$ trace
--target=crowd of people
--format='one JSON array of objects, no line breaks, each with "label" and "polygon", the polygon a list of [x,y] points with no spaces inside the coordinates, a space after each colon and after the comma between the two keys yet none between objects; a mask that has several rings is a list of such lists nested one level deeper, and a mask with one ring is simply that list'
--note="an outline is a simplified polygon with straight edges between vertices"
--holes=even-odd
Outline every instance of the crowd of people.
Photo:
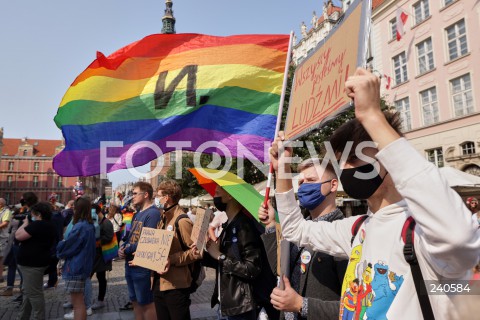
[{"label": "crowd of people", "polygon": [[[60,211],[53,198],[41,203],[33,192],[24,193],[21,208],[10,211],[4,199],[0,199],[0,281],[4,282],[2,264],[8,267],[6,288],[0,295],[12,296],[16,271],[20,277],[21,287],[19,319],[45,319],[44,290],[57,286],[59,274],[63,280],[69,297],[64,306],[73,310],[65,314],[65,319],[86,319],[93,311],[104,307],[107,290],[107,272],[112,271],[112,260],[123,260],[129,302],[123,309],[132,309],[137,320],[190,320],[191,295],[202,284],[205,268],[212,268],[216,275],[211,301],[212,308],[218,304],[222,317],[232,320],[253,319],[441,319],[458,317],[459,305],[448,295],[425,295],[425,280],[444,281],[478,279],[480,248],[480,213],[478,200],[472,196],[464,200],[447,185],[437,168],[418,154],[401,135],[398,114],[380,111],[378,78],[361,68],[346,83],[347,92],[354,101],[356,118],[342,125],[329,139],[337,159],[345,159],[339,175],[333,164],[323,165],[321,158],[307,159],[298,166],[300,185],[296,196],[288,174],[292,169],[288,160],[292,153],[281,132],[270,149],[271,162],[276,173],[276,199],[258,207],[259,222],[229,193],[217,185],[213,202],[216,212],[209,224],[207,248],[199,250],[191,239],[197,209],[184,210],[179,204],[182,194],[180,185],[172,180],[163,180],[155,190],[148,182],[138,182],[133,185],[130,208],[134,214],[128,229],[118,203],[93,202],[84,196],[68,201],[65,209]],[[166,267],[158,272],[136,265],[134,260],[143,227],[174,231]],[[346,217],[335,203],[339,182],[351,197],[368,201],[367,215]],[[95,274],[99,285],[98,296],[94,304],[91,280]],[[117,257],[106,256],[104,248],[113,244],[118,247]],[[361,157],[355,151],[363,142],[377,142],[365,148]],[[352,151],[344,151],[348,141],[353,141]]]}]

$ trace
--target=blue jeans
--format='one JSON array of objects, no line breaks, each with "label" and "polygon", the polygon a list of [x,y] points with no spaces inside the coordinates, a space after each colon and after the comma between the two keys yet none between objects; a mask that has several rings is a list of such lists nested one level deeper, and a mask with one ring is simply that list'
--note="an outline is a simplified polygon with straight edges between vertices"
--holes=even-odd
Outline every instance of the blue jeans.
[{"label": "blue jeans", "polygon": [[10,254],[8,266],[7,281],[7,288],[14,288],[15,276],[17,270],[20,276],[20,286],[22,286],[23,282],[23,278],[20,269],[17,269],[17,261],[17,257],[19,249],[19,246],[14,244],[11,249],[9,256]]},{"label": "blue jeans", "polygon": [[84,300],[84,302],[87,310],[88,309],[92,306],[92,294],[93,296],[92,289],[92,283],[90,278],[88,276],[85,280]]},{"label": "blue jeans", "polygon": [[145,268],[136,266],[137,267],[130,267],[127,262],[125,265],[125,276],[128,288],[129,298],[131,302],[136,302],[140,305],[147,305],[154,302],[153,293],[151,287],[151,278],[150,280],[151,271]]}]

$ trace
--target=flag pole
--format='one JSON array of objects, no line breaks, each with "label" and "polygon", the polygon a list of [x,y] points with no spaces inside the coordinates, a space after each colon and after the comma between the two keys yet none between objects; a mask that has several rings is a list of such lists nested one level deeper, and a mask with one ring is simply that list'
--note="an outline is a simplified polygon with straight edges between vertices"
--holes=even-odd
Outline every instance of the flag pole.
[{"label": "flag pole", "polygon": [[[282,118],[284,101],[285,99],[285,95],[287,84],[289,70],[289,66],[291,61],[292,43],[293,35],[293,30],[290,33],[289,43],[285,68],[281,95],[280,99],[276,125],[274,139],[277,137],[279,132]],[[267,203],[269,198],[271,182],[273,174],[274,169],[272,163],[270,162],[268,177],[263,206],[265,208],[267,208]]]}]

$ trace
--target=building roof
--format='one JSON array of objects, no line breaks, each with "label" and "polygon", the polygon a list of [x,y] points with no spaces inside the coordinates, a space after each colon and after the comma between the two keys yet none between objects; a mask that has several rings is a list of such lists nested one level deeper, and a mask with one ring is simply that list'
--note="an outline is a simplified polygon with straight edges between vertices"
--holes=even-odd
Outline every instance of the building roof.
[{"label": "building roof", "polygon": [[374,10],[378,7],[385,2],[387,1],[385,0],[373,0],[372,3],[372,10]]},{"label": "building roof", "polygon": [[[328,6],[327,11],[327,16],[329,17],[336,12],[338,12],[341,14],[343,9],[341,8],[343,7],[337,7],[334,5],[330,6]],[[320,26],[324,21],[325,20],[323,15],[322,15],[318,18],[318,22],[317,25]],[[311,28],[308,32],[309,33],[313,31],[314,29],[315,28]]]},{"label": "building roof", "polygon": [[[33,156],[42,157],[53,157],[55,154],[55,149],[62,145],[62,140],[51,140],[31,139],[27,139],[27,143],[33,146]],[[3,144],[2,155],[14,156],[18,154],[18,149],[20,145],[25,144],[21,139],[3,138]]]}]

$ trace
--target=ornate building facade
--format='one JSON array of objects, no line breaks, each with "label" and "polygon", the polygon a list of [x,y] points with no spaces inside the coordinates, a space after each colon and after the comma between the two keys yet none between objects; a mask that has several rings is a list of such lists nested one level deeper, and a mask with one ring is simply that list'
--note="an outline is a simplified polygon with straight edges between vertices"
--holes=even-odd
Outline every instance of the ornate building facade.
[{"label": "ornate building facade", "polygon": [[[333,1],[330,0],[325,2],[324,6],[322,10],[322,14],[318,17],[315,10],[313,14],[310,24],[310,29],[303,21],[301,24],[301,39],[297,44],[297,36],[294,34],[293,45],[293,61],[296,66],[313,51],[318,44],[326,38],[328,34],[333,28],[335,24],[339,21],[343,14],[344,10],[342,7],[338,7],[333,4]],[[345,9],[347,8],[349,3],[344,2]]]},{"label": "ornate building facade", "polygon": [[[448,166],[476,175],[480,177],[480,63],[480,47],[477,33],[480,28],[480,3],[475,0],[424,0],[378,1],[374,1],[372,37],[373,68],[380,73],[391,77],[391,88],[387,90],[384,85],[383,93],[387,102],[395,107],[402,117],[405,136],[421,154],[439,167]],[[404,29],[405,33],[398,42],[396,38],[396,12],[400,7],[408,16]]]}]

